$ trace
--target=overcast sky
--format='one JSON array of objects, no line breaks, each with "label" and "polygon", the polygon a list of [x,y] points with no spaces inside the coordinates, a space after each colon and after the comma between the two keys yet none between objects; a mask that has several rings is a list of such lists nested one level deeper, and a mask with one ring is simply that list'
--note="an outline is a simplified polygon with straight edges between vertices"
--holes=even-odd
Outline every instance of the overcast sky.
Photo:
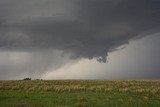
[{"label": "overcast sky", "polygon": [[27,77],[49,79],[155,79],[160,78],[160,0],[0,0],[0,80],[11,79],[19,79]]}]

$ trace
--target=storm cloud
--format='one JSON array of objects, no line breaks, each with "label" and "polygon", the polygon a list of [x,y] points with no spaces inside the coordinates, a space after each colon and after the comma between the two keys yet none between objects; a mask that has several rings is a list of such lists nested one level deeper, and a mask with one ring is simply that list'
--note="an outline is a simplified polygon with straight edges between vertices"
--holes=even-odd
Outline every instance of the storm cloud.
[{"label": "storm cloud", "polygon": [[[51,51],[56,50],[61,51],[60,55],[61,54],[69,54],[70,59],[75,59],[86,58],[91,59],[96,58],[100,62],[106,62],[108,53],[114,50],[118,47],[125,44],[129,43],[130,40],[150,34],[159,32],[160,24],[160,0],[95,0],[0,0],[0,48],[1,52],[26,52],[33,53],[37,52],[42,53],[49,52],[45,54],[46,58]],[[47,65],[52,62],[48,59],[47,59]],[[46,64],[41,64],[45,66]]]},{"label": "storm cloud", "polygon": [[112,50],[116,47],[126,43],[131,39],[149,30],[155,29],[160,27],[160,1],[156,0],[148,1],[150,0],[140,0],[142,1],[134,0],[115,0],[117,1],[109,0],[51,0],[1,0],[0,3],[0,23],[0,45],[1,49],[10,50],[8,49],[22,50],[47,49],[55,49],[62,50],[65,52],[74,53],[73,58],[79,57],[92,58],[96,57],[101,61],[105,62],[106,60],[107,53]]}]

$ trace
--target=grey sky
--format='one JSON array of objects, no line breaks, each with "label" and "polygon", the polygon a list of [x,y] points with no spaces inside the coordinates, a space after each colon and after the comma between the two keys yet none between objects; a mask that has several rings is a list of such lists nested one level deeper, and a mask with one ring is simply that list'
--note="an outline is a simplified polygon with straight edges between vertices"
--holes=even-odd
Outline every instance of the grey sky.
[{"label": "grey sky", "polygon": [[[70,62],[74,62],[75,63],[83,58],[88,59],[97,59],[97,61],[105,63],[109,52],[116,50],[116,48],[122,45],[127,44],[133,39],[137,40],[145,36],[150,35],[154,35],[160,31],[160,0],[115,0],[117,1],[109,0],[26,0],[0,0],[0,69],[1,74],[0,79],[8,79],[12,74],[19,75],[23,75],[32,76],[33,73],[38,77],[42,76],[45,72],[50,70],[54,71]],[[154,49],[159,48],[159,44],[155,44],[154,48],[151,56],[154,55]],[[127,66],[128,72],[134,71],[134,68]],[[137,53],[140,50],[134,50],[133,53]],[[156,60],[160,60],[158,54]],[[128,60],[128,58],[124,58],[124,62]],[[144,56],[148,53],[143,52]],[[150,71],[155,70],[154,67]],[[158,72],[160,69],[158,68],[156,72]],[[17,59],[14,59],[15,55]],[[137,47],[138,48],[142,46]]]}]

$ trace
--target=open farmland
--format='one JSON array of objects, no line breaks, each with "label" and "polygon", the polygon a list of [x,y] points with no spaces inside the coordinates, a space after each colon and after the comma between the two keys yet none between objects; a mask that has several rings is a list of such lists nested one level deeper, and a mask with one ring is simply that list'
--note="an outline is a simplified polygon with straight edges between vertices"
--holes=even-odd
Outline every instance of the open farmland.
[{"label": "open farmland", "polygon": [[61,80],[46,81],[42,80],[26,81],[23,80],[19,81],[0,81],[0,107],[56,107],[54,106],[63,107],[84,107],[82,106],[89,107],[124,107],[160,107],[160,80],[152,80],[130,81],[111,81],[89,80]]}]

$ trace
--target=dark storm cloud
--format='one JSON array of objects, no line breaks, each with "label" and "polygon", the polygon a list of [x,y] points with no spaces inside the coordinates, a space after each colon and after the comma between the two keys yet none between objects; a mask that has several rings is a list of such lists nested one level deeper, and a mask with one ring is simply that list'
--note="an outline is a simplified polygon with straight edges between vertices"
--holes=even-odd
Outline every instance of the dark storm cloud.
[{"label": "dark storm cloud", "polygon": [[138,36],[141,34],[160,27],[160,0],[115,0],[117,1],[109,0],[47,0],[0,0],[0,45],[1,49],[9,50],[28,51],[46,49],[56,49],[64,51],[66,53],[73,53],[72,58],[92,58],[96,57],[100,61],[105,62],[106,60],[107,53],[111,51],[115,48],[128,42],[129,40]]}]

